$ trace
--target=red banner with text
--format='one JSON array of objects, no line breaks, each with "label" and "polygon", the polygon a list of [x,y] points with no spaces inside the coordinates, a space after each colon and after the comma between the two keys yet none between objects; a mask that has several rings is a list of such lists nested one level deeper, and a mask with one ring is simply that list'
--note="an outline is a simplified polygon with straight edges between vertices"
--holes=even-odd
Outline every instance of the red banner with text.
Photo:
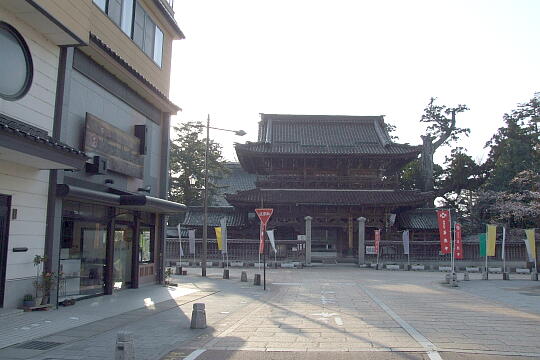
[{"label": "red banner with text", "polygon": [[455,259],[463,259],[463,254],[462,237],[461,228],[462,230],[461,224],[457,223],[456,222],[454,231],[455,231],[454,253]]},{"label": "red banner with text", "polygon": [[447,254],[451,253],[451,227],[450,210],[437,210],[438,227],[439,227],[440,238],[441,254]]},{"label": "red banner with text", "polygon": [[375,244],[374,249],[375,247],[375,253],[378,254],[379,254],[380,235],[380,230],[375,230]]}]

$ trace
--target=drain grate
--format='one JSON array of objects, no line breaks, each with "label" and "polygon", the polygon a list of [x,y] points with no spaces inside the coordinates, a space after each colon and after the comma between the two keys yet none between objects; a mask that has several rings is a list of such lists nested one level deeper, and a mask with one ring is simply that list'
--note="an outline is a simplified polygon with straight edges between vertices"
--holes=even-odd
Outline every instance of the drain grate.
[{"label": "drain grate", "polygon": [[28,349],[39,350],[47,350],[63,344],[63,343],[56,342],[40,341],[29,341],[16,346],[14,347],[17,348]]}]

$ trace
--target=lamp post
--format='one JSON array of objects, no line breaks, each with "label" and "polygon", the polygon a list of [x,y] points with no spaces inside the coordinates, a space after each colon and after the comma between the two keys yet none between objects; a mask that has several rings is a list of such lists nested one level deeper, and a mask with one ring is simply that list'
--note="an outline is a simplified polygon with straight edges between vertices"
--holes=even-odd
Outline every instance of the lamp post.
[{"label": "lamp post", "polygon": [[206,145],[205,150],[204,173],[204,212],[203,231],[201,265],[202,276],[206,278],[207,252],[207,247],[208,233],[207,229],[208,225],[208,163],[209,141],[209,130],[211,129],[232,132],[239,136],[243,136],[246,135],[246,132],[242,130],[233,130],[214,127],[210,127],[210,114],[207,118],[206,129]]}]

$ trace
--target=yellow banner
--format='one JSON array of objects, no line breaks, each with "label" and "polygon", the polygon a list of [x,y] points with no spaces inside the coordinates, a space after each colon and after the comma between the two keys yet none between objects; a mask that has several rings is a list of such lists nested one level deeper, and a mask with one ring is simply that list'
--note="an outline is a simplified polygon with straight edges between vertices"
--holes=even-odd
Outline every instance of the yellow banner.
[{"label": "yellow banner", "polygon": [[495,256],[496,232],[497,225],[489,225],[488,223],[487,228],[487,256]]},{"label": "yellow banner", "polygon": [[222,250],[222,236],[221,227],[215,227],[215,230],[218,247],[218,250]]},{"label": "yellow banner", "polygon": [[527,250],[529,258],[529,261],[534,261],[536,257],[535,238],[535,230],[534,228],[532,229],[526,229],[525,231],[527,238]]}]

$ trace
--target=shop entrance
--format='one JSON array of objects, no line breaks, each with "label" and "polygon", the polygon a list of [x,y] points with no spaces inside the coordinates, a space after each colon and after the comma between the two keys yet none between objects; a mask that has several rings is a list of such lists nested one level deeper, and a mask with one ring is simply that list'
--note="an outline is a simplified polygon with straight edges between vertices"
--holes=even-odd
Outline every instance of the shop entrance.
[{"label": "shop entrance", "polygon": [[114,289],[123,289],[131,287],[132,263],[133,237],[133,224],[121,224],[117,222],[115,225],[114,238],[114,249],[113,272],[113,277]]}]

